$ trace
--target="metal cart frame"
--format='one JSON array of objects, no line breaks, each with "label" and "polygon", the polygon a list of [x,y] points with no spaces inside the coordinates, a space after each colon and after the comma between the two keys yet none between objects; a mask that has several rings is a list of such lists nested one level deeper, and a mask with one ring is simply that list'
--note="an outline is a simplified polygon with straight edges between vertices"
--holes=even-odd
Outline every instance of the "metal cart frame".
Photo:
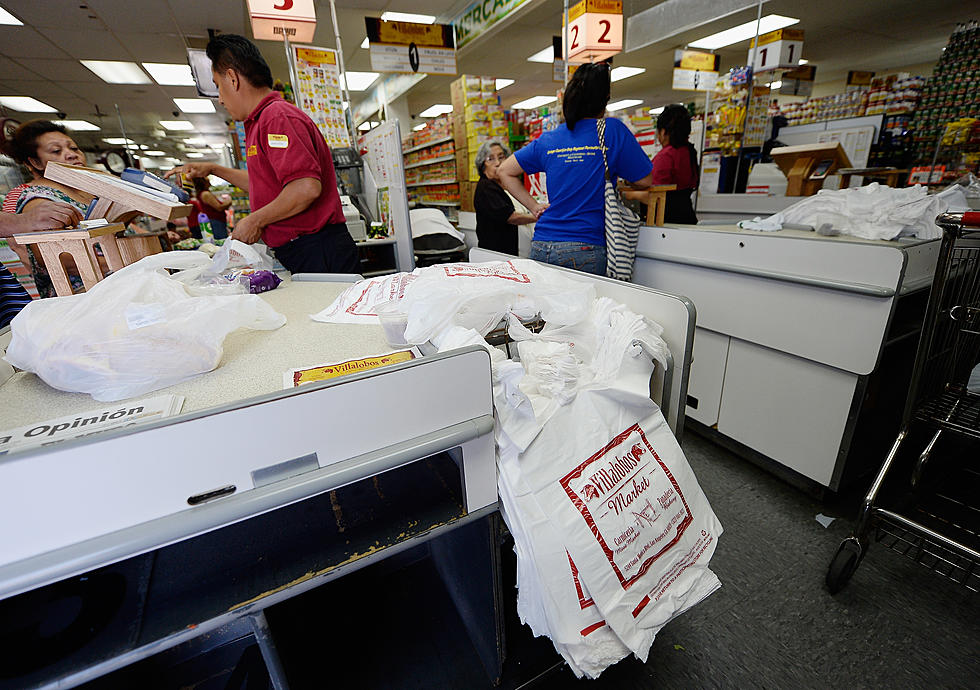
[{"label": "metal cart frame", "polygon": [[[978,526],[980,513],[976,500],[980,473],[975,452],[954,456],[941,474],[934,458],[940,440],[946,437],[955,442],[980,442],[980,390],[969,388],[968,381],[975,368],[980,368],[980,212],[941,214],[936,222],[943,231],[942,245],[918,347],[909,394],[900,431],[863,502],[855,531],[841,543],[828,569],[825,582],[831,594],[835,594],[847,584],[870,546],[870,537],[922,565],[974,591],[980,591],[980,542]],[[904,462],[899,452],[922,431],[928,440],[914,463]],[[925,490],[926,475],[943,474],[936,490]],[[883,507],[897,493],[903,497],[900,508],[894,510]]]}]

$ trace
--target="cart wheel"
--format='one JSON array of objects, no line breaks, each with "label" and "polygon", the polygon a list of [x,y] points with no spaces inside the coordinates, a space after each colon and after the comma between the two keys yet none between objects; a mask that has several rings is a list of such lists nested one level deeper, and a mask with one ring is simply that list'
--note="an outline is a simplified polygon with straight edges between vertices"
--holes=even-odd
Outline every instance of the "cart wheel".
[{"label": "cart wheel", "polygon": [[829,567],[825,581],[830,594],[835,595],[846,586],[859,564],[863,549],[859,541],[855,537],[850,537],[842,542]]}]

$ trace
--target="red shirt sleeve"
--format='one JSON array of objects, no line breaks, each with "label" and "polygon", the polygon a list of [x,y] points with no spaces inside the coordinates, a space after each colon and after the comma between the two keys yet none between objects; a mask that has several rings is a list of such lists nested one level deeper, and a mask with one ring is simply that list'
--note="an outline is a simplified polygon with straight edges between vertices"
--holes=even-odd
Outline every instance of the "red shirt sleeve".
[{"label": "red shirt sleeve", "polygon": [[300,119],[284,115],[280,115],[263,122],[263,130],[260,134],[259,145],[267,157],[280,185],[284,186],[292,181],[303,178],[312,178],[320,180],[322,176],[322,170],[312,136],[321,136],[315,127],[307,127]]},{"label": "red shirt sleeve", "polygon": [[652,180],[652,185],[666,185],[677,183],[674,167],[673,159],[668,148],[666,147],[660,150],[653,159]]}]

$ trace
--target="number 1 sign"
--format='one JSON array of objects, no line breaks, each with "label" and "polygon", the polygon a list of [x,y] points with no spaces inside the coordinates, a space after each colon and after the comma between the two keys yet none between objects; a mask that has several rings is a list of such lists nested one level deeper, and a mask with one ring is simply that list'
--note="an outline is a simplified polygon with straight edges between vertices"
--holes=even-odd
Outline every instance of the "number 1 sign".
[{"label": "number 1 sign", "polygon": [[803,42],[803,31],[798,29],[781,29],[759,36],[758,45],[751,44],[748,56],[748,62],[756,73],[766,71],[796,67],[802,54]]},{"label": "number 1 sign", "polygon": [[[621,0],[582,0],[569,10],[568,39],[568,59],[570,63],[592,62],[605,59],[622,51],[623,43],[623,20]],[[565,39],[563,31],[563,49]]]}]

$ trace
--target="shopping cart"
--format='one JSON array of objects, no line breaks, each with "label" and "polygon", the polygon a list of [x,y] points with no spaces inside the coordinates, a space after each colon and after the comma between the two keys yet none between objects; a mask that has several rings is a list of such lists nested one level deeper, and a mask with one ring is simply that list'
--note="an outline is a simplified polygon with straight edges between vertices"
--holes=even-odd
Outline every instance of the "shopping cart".
[{"label": "shopping cart", "polygon": [[980,212],[941,214],[936,221],[944,233],[918,349],[902,427],[864,501],[854,533],[842,542],[829,567],[825,584],[834,595],[848,583],[869,547],[870,538],[975,591],[980,591],[980,505],[980,359]]}]

